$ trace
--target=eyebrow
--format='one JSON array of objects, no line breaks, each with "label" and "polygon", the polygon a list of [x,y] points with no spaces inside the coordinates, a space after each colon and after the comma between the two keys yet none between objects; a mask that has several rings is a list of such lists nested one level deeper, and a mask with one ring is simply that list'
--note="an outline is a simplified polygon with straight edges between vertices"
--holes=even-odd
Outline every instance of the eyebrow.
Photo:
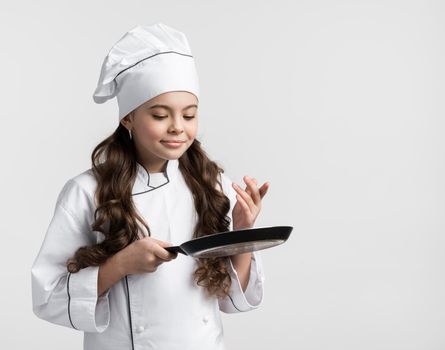
[{"label": "eyebrow", "polygon": [[[167,105],[158,104],[154,105],[150,107],[149,108],[149,109],[158,108],[164,108],[169,110],[173,110]],[[182,110],[185,110],[189,108],[194,107],[198,108],[198,106],[196,104],[192,104],[187,106]]]}]

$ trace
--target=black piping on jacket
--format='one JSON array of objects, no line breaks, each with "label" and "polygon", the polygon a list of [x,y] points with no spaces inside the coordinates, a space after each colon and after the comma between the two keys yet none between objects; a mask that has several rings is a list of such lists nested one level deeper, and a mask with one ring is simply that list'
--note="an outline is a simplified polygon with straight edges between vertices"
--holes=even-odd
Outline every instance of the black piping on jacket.
[{"label": "black piping on jacket", "polygon": [[165,169],[163,173],[166,178],[167,178],[167,182],[164,183],[156,187],[150,186],[150,175],[148,171],[142,166],[146,172],[148,177],[147,182],[147,187],[150,187],[150,189],[146,191],[135,193],[132,194],[133,196],[143,194],[149,192],[150,192],[168,184],[170,182],[170,178],[169,178],[167,169]]},{"label": "black piping on jacket", "polygon": [[130,302],[130,297],[128,283],[128,279],[126,275],[125,277],[127,294],[127,303],[129,318],[130,331],[131,339],[132,350],[134,350],[134,342],[133,333],[132,320]]},{"label": "black piping on jacket", "polygon": [[70,298],[69,287],[69,283],[71,275],[71,272],[68,273],[67,283],[67,287],[68,303],[68,315],[71,326],[75,329],[77,329],[73,324],[71,317],[70,310]]}]

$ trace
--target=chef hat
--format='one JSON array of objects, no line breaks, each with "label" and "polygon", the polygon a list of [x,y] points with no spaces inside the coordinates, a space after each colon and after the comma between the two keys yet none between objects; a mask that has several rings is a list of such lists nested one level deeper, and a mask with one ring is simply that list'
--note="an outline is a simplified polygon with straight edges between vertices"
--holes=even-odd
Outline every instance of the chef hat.
[{"label": "chef hat", "polygon": [[170,91],[187,91],[193,93],[199,100],[199,82],[195,64],[188,41],[185,34],[162,23],[157,24],[136,26],[124,35],[119,41],[115,43],[108,53],[103,62],[97,87],[93,95],[95,103],[103,103],[116,96],[119,108],[119,121],[130,112],[145,102],[158,95]]}]

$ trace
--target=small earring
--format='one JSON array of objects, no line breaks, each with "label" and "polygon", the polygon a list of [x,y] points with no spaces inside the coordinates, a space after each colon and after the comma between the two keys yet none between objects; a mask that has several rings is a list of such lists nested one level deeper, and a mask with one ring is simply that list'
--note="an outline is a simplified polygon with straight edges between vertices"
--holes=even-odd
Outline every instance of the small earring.
[{"label": "small earring", "polygon": [[133,131],[129,130],[128,129],[129,133],[130,141],[132,138],[132,132]]}]

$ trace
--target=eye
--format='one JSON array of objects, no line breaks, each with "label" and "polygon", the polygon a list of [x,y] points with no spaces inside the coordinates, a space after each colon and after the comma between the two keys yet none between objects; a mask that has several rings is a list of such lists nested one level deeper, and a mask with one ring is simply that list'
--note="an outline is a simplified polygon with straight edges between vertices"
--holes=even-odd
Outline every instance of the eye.
[{"label": "eye", "polygon": [[[152,115],[155,119],[161,120],[167,118],[168,118],[168,116]],[[194,114],[193,116],[189,116],[185,115],[183,117],[186,119],[190,120],[191,119],[195,118]]]}]

